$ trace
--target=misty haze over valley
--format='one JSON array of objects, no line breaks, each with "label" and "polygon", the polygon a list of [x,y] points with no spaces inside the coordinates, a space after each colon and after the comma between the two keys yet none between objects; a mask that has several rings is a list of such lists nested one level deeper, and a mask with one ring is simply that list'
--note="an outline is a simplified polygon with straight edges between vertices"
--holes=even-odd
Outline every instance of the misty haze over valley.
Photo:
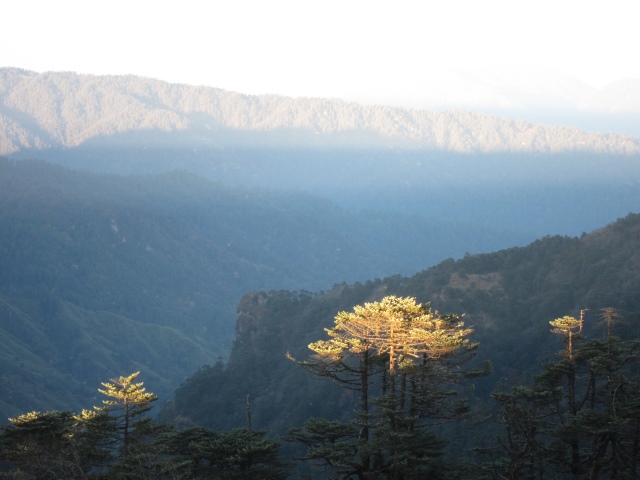
[{"label": "misty haze over valley", "polygon": [[[3,135],[0,139],[0,152],[15,158],[40,158],[88,171],[132,174],[185,169],[226,185],[305,191],[352,210],[369,209],[407,214],[442,221],[469,221],[499,229],[514,229],[533,237],[556,233],[577,235],[634,210],[639,144],[637,137],[581,130],[575,126],[547,125],[498,117],[466,110],[421,110],[362,105],[338,100],[273,96],[249,96],[212,88],[178,85],[137,77],[99,77],[60,73],[39,74],[13,69],[3,69],[2,106]],[[597,92],[560,78],[533,76],[541,82],[524,90],[497,89],[498,78],[490,78],[495,86],[485,91],[500,92],[501,100],[477,100],[489,109],[502,104],[522,116],[532,105],[565,104],[565,113],[586,119],[622,115],[637,120],[640,110],[633,100],[639,95],[640,85],[629,82]],[[554,208],[559,195],[567,211],[563,216]],[[592,191],[601,183],[607,186],[596,196]],[[573,92],[573,104],[567,104],[569,92]],[[628,122],[628,130],[639,122]]]}]

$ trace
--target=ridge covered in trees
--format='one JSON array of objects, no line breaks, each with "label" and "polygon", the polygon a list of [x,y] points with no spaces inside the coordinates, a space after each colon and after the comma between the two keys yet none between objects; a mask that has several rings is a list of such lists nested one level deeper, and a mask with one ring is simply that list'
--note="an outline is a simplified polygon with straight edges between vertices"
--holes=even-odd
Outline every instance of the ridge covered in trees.
[{"label": "ridge covered in trees", "polygon": [[[541,239],[528,246],[480,255],[470,255],[456,261],[449,260],[410,277],[397,276],[360,283],[337,285],[329,291],[317,293],[277,291],[248,293],[238,307],[237,338],[228,362],[201,368],[177,390],[173,399],[162,407],[161,419],[183,425],[203,425],[216,429],[227,429],[244,421],[244,407],[247,394],[251,397],[252,421],[255,426],[276,435],[284,435],[291,425],[301,426],[315,417],[335,421],[345,421],[344,413],[359,409],[359,395],[348,394],[329,381],[320,381],[287,359],[285,352],[302,362],[311,353],[307,347],[324,338],[337,312],[351,310],[353,306],[377,301],[389,295],[410,296],[440,312],[463,312],[465,324],[473,328],[472,341],[481,344],[478,360],[492,362],[492,374],[475,379],[470,401],[475,412],[495,415],[496,406],[491,399],[492,392],[508,390],[508,385],[529,385],[540,372],[541,364],[555,355],[558,349],[551,336],[549,321],[561,314],[578,317],[581,309],[589,308],[591,312],[580,333],[591,340],[603,338],[603,324],[598,317],[599,310],[615,304],[624,320],[616,325],[615,336],[631,340],[639,337],[640,297],[639,285],[640,215],[632,214],[604,228],[578,238],[554,236]],[[469,450],[482,433],[467,425],[461,430],[447,426],[446,435],[452,442],[446,450]]]},{"label": "ridge covered in trees", "polygon": [[465,111],[438,112],[356,104],[333,99],[291,98],[273,95],[250,96],[213,88],[171,84],[163,81],[131,76],[96,76],[62,72],[37,73],[13,68],[1,68],[0,73],[0,148],[0,155],[22,150],[79,146],[89,140],[133,131],[152,132],[157,139],[165,132],[182,132],[192,145],[210,144],[231,146],[240,144],[316,146],[321,145],[375,147],[382,145],[407,146],[461,152],[558,152],[576,150],[614,154],[638,154],[640,146],[636,140],[622,135],[585,132],[572,127],[544,126],[522,121],[503,120],[484,114]]}]

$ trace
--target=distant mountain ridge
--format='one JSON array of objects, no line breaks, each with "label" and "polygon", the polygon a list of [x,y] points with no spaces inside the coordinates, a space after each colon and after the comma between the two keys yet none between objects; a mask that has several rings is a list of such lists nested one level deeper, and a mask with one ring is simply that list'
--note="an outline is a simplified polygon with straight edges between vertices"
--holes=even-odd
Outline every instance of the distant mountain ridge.
[{"label": "distant mountain ridge", "polygon": [[574,127],[545,126],[524,121],[507,120],[465,110],[431,111],[357,104],[333,99],[311,98],[291,98],[273,95],[250,96],[214,88],[171,84],[163,81],[131,76],[96,76],[62,72],[37,73],[13,68],[1,68],[0,73],[0,154],[11,154],[17,151],[77,147],[91,140],[130,132],[183,133],[188,144],[223,147],[251,143],[302,146],[406,147],[468,153],[511,152],[534,152],[553,153],[582,150],[617,155],[640,154],[640,141],[629,136],[581,131]]}]

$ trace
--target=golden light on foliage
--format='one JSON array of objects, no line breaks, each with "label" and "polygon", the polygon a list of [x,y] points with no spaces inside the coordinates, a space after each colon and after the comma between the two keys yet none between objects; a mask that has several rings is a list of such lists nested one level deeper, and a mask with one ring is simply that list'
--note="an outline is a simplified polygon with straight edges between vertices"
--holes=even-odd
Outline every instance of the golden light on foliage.
[{"label": "golden light on foliage", "polygon": [[355,306],[352,312],[340,312],[335,318],[335,326],[327,331],[332,340],[312,343],[308,346],[317,356],[336,359],[341,357],[347,351],[354,353],[369,349],[380,355],[389,354],[389,373],[394,373],[400,360],[406,360],[410,358],[435,359],[447,356],[462,346],[472,347],[466,337],[472,333],[473,329],[465,328],[459,315],[441,315],[431,311],[430,307],[417,303],[414,297],[404,297],[388,296],[377,302],[365,303],[364,306]]},{"label": "golden light on foliage", "polygon": [[106,389],[98,389],[99,392],[116,400],[103,400],[103,403],[108,406],[121,406],[126,407],[132,405],[143,405],[156,400],[157,398],[153,393],[147,392],[143,386],[144,382],[133,383],[140,373],[139,371],[127,376],[121,376],[117,379],[113,379],[109,382],[100,382]]}]

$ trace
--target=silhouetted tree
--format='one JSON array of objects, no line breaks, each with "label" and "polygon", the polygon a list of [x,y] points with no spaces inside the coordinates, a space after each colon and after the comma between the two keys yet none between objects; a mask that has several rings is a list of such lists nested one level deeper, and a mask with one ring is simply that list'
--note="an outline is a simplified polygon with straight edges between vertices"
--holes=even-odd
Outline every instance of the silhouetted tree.
[{"label": "silhouetted tree", "polygon": [[578,479],[617,478],[621,479],[636,478],[640,448],[640,389],[640,377],[637,370],[640,343],[634,340],[623,341],[612,335],[613,321],[616,315],[614,309],[603,309],[603,316],[606,326],[605,339],[586,341],[582,335],[585,319],[583,310],[578,318],[566,316],[551,321],[552,332],[561,336],[564,347],[559,353],[559,359],[545,364],[531,386],[517,386],[508,391],[495,393],[494,397],[501,405],[501,421],[505,433],[498,436],[498,450],[502,453],[491,462],[496,478],[521,479],[535,479],[552,477]]}]

